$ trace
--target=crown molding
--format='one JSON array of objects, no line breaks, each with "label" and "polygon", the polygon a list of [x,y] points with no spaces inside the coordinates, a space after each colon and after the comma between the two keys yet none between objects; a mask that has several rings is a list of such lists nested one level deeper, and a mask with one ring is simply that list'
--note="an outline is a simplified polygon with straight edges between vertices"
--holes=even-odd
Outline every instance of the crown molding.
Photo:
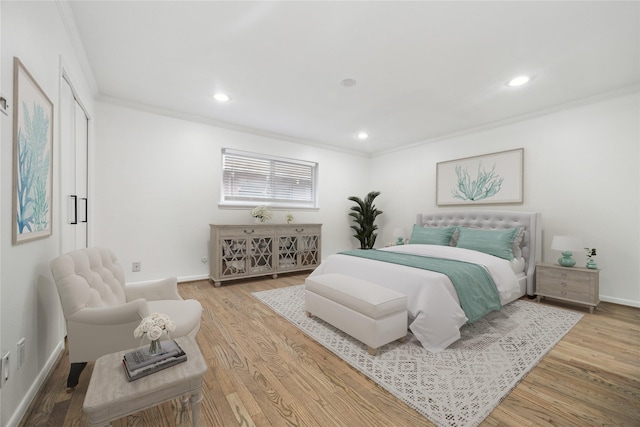
[{"label": "crown molding", "polygon": [[99,95],[99,89],[96,81],[82,41],[77,28],[75,17],[71,8],[70,1],[66,0],[55,0],[59,14],[67,32],[71,44],[86,80],[90,88],[95,95]]}]

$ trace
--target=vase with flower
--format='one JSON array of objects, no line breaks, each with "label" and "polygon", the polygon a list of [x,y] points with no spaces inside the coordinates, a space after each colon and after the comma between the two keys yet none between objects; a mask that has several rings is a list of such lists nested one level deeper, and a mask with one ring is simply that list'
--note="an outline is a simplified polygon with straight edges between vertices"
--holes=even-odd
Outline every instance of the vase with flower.
[{"label": "vase with flower", "polygon": [[266,205],[262,205],[254,208],[251,212],[251,214],[254,218],[256,223],[263,223],[271,219],[272,217],[272,213],[271,209],[267,206]]},{"label": "vase with flower", "polygon": [[145,317],[134,331],[134,337],[140,338],[143,343],[147,338],[150,342],[148,352],[151,355],[162,353],[162,348],[161,339],[163,335],[169,336],[169,333],[175,330],[175,323],[165,314],[157,313],[153,313],[149,316]]},{"label": "vase with flower", "polygon": [[591,258],[597,255],[596,252],[596,248],[585,248],[587,258],[586,267],[590,269],[597,269],[597,265],[595,261]]}]

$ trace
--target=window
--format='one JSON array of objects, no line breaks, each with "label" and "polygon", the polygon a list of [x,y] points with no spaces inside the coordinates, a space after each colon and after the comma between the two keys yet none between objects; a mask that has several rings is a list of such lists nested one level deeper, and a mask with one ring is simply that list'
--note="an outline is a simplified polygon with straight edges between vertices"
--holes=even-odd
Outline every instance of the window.
[{"label": "window", "polygon": [[252,206],[264,204],[274,207],[317,208],[316,185],[317,163],[257,154],[222,148],[222,179],[221,204],[232,206]]}]

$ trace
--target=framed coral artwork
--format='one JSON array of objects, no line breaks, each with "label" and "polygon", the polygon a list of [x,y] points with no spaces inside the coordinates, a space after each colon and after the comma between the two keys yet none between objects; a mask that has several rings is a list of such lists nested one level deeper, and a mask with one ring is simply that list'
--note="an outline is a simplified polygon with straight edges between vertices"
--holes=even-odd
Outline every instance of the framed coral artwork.
[{"label": "framed coral artwork", "polygon": [[523,202],[523,171],[524,149],[520,148],[512,150],[436,163],[436,202],[437,206],[521,203]]},{"label": "framed coral artwork", "polygon": [[14,60],[14,103],[13,134],[13,224],[12,243],[16,244],[50,236],[52,232],[52,184],[53,116],[53,103],[16,56]]}]

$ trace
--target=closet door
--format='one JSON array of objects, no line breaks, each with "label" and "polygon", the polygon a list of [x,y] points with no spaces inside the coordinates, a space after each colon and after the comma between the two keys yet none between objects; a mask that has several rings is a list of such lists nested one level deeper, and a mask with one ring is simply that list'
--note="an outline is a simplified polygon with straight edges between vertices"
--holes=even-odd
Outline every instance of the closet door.
[{"label": "closet door", "polygon": [[71,86],[67,80],[63,78],[61,86],[60,124],[61,128],[60,170],[61,182],[61,249],[62,253],[87,247],[88,241],[88,117],[75,96]]},{"label": "closet door", "polygon": [[75,249],[88,247],[88,118],[79,103],[75,100],[75,146],[76,150],[75,157],[75,174],[76,194],[78,198],[77,220],[75,238]]}]

